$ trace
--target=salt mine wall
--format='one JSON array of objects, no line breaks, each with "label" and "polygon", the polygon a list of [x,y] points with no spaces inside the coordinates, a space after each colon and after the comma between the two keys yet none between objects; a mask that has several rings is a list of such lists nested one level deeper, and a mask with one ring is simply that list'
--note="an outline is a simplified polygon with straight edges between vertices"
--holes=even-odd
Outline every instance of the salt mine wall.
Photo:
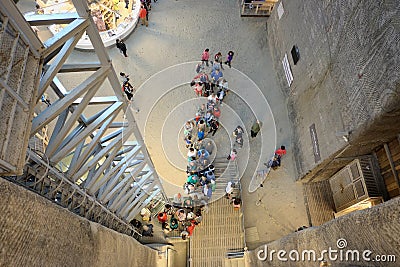
[{"label": "salt mine wall", "polygon": [[[278,80],[288,98],[289,115],[294,129],[294,148],[298,177],[305,181],[327,179],[341,167],[348,163],[345,159],[370,153],[377,146],[396,137],[400,132],[400,46],[400,2],[395,0],[381,1],[370,0],[364,1],[332,1],[324,0],[288,1],[282,0],[283,9],[276,7],[267,21],[268,33],[267,37]],[[286,53],[293,77],[293,81],[289,87],[282,62]],[[293,46],[297,46],[300,57],[296,65],[291,53]]]},{"label": "salt mine wall", "polygon": [[142,245],[133,238],[114,231],[80,217],[64,209],[36,194],[0,178],[0,266],[134,266],[156,266],[157,255],[156,251]]},{"label": "salt mine wall", "polygon": [[[321,254],[323,250],[331,251],[331,257],[327,251],[322,258],[328,262],[332,267],[337,266],[399,266],[400,256],[400,198],[396,198],[385,203],[362,211],[357,211],[330,221],[318,227],[311,227],[296,233],[291,234],[250,252],[251,266],[293,266],[300,267],[319,266]],[[277,253],[280,249],[287,253],[282,258],[288,261],[278,260]],[[315,260],[308,260],[309,251],[315,251]],[[271,250],[275,250],[274,255],[270,256]],[[298,261],[295,252],[299,252]],[[302,254],[304,254],[304,260],[302,260]]]}]

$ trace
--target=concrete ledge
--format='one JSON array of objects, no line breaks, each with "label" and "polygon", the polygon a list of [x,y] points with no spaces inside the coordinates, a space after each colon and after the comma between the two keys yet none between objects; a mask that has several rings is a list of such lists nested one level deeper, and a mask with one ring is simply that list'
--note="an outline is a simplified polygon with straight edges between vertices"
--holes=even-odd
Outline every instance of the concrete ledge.
[{"label": "concrete ledge", "polygon": [[[329,260],[328,255],[323,258],[328,261],[333,266],[398,266],[398,262],[376,262],[363,260],[361,256],[362,251],[367,250],[372,251],[371,258],[377,255],[395,255],[398,261],[400,256],[400,198],[398,198],[366,210],[354,212],[348,215],[333,220],[318,227],[314,227],[295,233],[291,234],[271,243],[267,244],[268,251],[275,250],[275,251],[284,250],[289,253],[292,249],[301,252],[307,250],[314,250],[318,256],[324,250],[331,249],[345,252],[348,250],[358,250],[360,253],[360,261]],[[262,261],[257,258],[257,253],[261,250],[266,250],[264,245],[253,251],[248,254],[252,266],[288,266],[289,262],[296,266],[317,266],[317,262],[307,261],[287,262],[279,261],[275,253],[273,262],[268,259]],[[340,249],[339,239],[343,245],[346,241],[346,246]]]}]

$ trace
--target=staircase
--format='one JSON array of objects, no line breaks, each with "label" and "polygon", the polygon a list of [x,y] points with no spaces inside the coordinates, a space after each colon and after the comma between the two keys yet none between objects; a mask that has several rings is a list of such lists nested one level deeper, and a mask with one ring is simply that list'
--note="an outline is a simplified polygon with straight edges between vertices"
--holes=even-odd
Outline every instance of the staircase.
[{"label": "staircase", "polygon": [[195,228],[193,236],[190,240],[190,261],[192,267],[223,267],[226,255],[229,252],[237,252],[242,251],[245,246],[244,241],[244,234],[242,224],[242,215],[241,211],[235,211],[227,198],[222,198],[215,201],[209,205],[209,212],[205,214],[202,223]]},{"label": "staircase", "polygon": [[[240,263],[244,259],[225,259],[228,252],[241,252],[245,246],[244,238],[242,214],[241,210],[234,210],[232,205],[229,200],[224,197],[225,193],[225,189],[228,182],[232,181],[239,185],[238,181],[239,172],[235,161],[229,161],[225,158],[216,158],[214,162],[216,179],[216,188],[209,205],[209,212],[205,214],[202,223],[195,228],[193,236],[190,240],[190,266],[195,267],[212,267],[235,266],[245,266]],[[240,187],[238,185],[237,190],[240,191]]]},{"label": "staircase", "polygon": [[[210,202],[213,202],[221,198],[225,195],[225,190],[228,182],[231,181],[238,185],[239,185],[239,174],[238,167],[236,161],[229,161],[225,158],[216,158],[213,163],[215,167],[215,171],[214,171],[216,178],[216,186],[215,193],[214,191],[211,199]],[[239,187],[236,189],[239,190]]]}]

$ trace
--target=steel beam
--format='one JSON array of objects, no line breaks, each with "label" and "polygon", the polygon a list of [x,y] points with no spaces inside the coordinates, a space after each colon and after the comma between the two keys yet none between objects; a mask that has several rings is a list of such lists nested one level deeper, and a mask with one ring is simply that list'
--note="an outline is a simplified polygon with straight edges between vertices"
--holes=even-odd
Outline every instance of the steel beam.
[{"label": "steel beam", "polygon": [[33,120],[32,124],[31,137],[37,132],[46,124],[47,124],[67,108],[80,96],[84,93],[93,88],[93,86],[97,84],[99,78],[104,77],[111,70],[107,67],[103,67],[97,71],[89,77],[63,98],[55,102],[49,107],[47,108],[36,117]]},{"label": "steel beam", "polygon": [[116,184],[109,193],[106,190],[108,186],[108,184],[104,186],[102,193],[99,195],[98,196],[99,201],[103,203],[103,204],[108,202],[113,198],[114,198],[117,192],[122,192],[124,188],[129,182],[129,181],[133,179],[128,175],[123,176],[125,175],[124,174],[120,176],[124,178]]},{"label": "steel beam", "polygon": [[[128,227],[126,223],[116,216],[116,213],[129,220],[155,197],[161,194],[161,198],[167,200],[162,188],[161,182],[154,168],[130,108],[121,89],[119,80],[92,19],[86,0],[73,0],[77,14],[33,15],[28,18],[32,25],[47,25],[56,23],[69,24],[60,32],[46,41],[36,53],[45,67],[42,76],[35,99],[37,103],[40,97],[50,86],[60,99],[56,101],[33,119],[30,135],[34,136],[39,130],[48,125],[56,118],[58,118],[46,151],[51,164],[41,162],[41,169],[48,169],[55,178],[61,176],[68,182],[56,183],[54,188],[54,179],[40,180],[36,187],[45,195],[50,196],[43,185],[50,185],[53,190],[50,195],[54,198],[59,189],[65,185],[68,189],[62,195],[71,197],[73,205],[66,201],[67,205],[91,219],[101,217],[105,225],[124,232]],[[75,64],[64,64],[84,31],[88,34],[99,59],[99,63]],[[65,88],[57,77],[57,73],[80,73],[94,71],[85,81],[71,90]],[[99,87],[106,77],[109,81],[116,96],[96,96]],[[71,162],[67,167],[67,176],[59,173],[53,173],[54,164],[63,160]],[[82,114],[89,110],[88,105],[105,105],[109,107],[88,118]],[[22,41],[29,40],[24,33],[35,35],[25,20],[21,37]],[[124,121],[120,123],[116,120],[123,108]],[[99,200],[108,203],[108,207],[101,206]],[[115,128],[119,129],[109,134],[108,132]],[[85,189],[92,194],[91,196],[86,193]],[[135,181],[130,189],[131,181]]]},{"label": "steel beam", "polygon": [[72,36],[67,40],[65,40],[65,42],[59,53],[57,55],[55,59],[47,70],[43,76],[40,81],[39,88],[38,98],[40,98],[51,83],[53,79],[58,73],[62,66],[73,50],[76,44],[77,44],[83,33],[84,32],[78,32]]},{"label": "steel beam", "polygon": [[[107,182],[111,179],[112,179],[113,184],[118,181],[121,175],[123,175],[124,170],[117,175],[114,174],[117,172],[125,165],[126,161],[121,161],[103,176],[104,177],[99,178],[93,186],[89,188],[89,192],[93,193],[94,194],[98,190]],[[134,157],[137,152],[138,151],[133,151],[133,152],[127,155],[127,160],[129,160],[133,157]],[[118,153],[115,153],[112,159],[112,161],[114,161],[115,155]]]},{"label": "steel beam", "polygon": [[67,13],[45,14],[40,14],[24,15],[25,20],[32,26],[52,25],[53,24],[68,24],[79,18],[79,15],[75,12],[71,12]]},{"label": "steel beam", "polygon": [[74,152],[73,151],[73,156],[71,162],[70,161],[69,167],[67,171],[68,176],[71,176],[70,169],[71,171],[72,166],[75,166],[77,161],[80,159],[82,152],[85,146],[85,141],[82,141],[82,142],[78,144]]},{"label": "steel beam", "polygon": [[119,129],[106,136],[100,139],[100,143],[103,144],[113,139],[117,136],[121,134],[123,130],[124,129]]},{"label": "steel beam", "polygon": [[140,212],[142,208],[146,207],[150,202],[160,191],[160,189],[158,188],[150,195],[146,198],[147,199],[140,204],[132,209],[131,204],[128,208],[123,217],[126,221],[130,221],[131,220]]},{"label": "steel beam", "polygon": [[100,166],[96,171],[96,173],[88,184],[85,184],[85,188],[87,189],[90,194],[95,195],[97,191],[100,187],[98,187],[96,191],[95,189],[95,185],[105,176],[105,171],[112,163],[116,153],[117,153],[119,149],[122,144],[117,143],[113,148],[110,154],[107,155],[106,159]]},{"label": "steel beam", "polygon": [[[105,195],[114,190],[114,189],[118,190],[121,186],[117,186],[117,184],[119,181],[121,177],[123,177],[124,174],[126,169],[128,168],[128,164],[124,163],[123,165],[122,163],[122,167],[116,166],[115,169],[118,169],[119,167],[119,171],[118,174],[113,177],[107,184],[104,189],[103,194]],[[108,196],[104,197],[99,196],[99,200],[100,199],[103,201],[105,201]],[[136,153],[134,152],[128,157],[130,157],[129,160],[133,157],[134,157]],[[142,166],[138,166],[139,169],[139,167],[143,168],[144,166],[144,164],[140,165]],[[110,196],[107,198],[111,198],[111,196]],[[113,168],[113,172],[115,173]]]},{"label": "steel beam", "polygon": [[46,167],[50,173],[62,181],[69,186],[69,188],[73,190],[74,192],[78,192],[80,195],[89,200],[96,203],[102,210],[104,212],[109,216],[120,223],[125,226],[132,231],[137,232],[133,227],[129,225],[124,221],[122,220],[113,213],[111,212],[104,206],[94,198],[93,197],[88,195],[80,188],[75,184],[70,181],[62,174],[56,169],[50,165],[48,164],[40,157],[35,153],[29,150],[27,152],[31,158],[33,158],[35,162],[39,163],[41,165]]},{"label": "steel beam", "polygon": [[59,69],[59,73],[66,73],[79,72],[96,71],[101,68],[101,67],[100,63],[80,63],[78,64],[64,64],[60,70]]},{"label": "steel beam", "polygon": [[113,122],[110,126],[110,128],[117,128],[128,127],[129,125],[129,123],[127,122]]},{"label": "steel beam", "polygon": [[51,158],[52,162],[57,162],[61,160],[63,158],[80,142],[87,137],[111,116],[114,114],[118,113],[121,107],[121,103],[117,102],[108,108],[106,112],[94,122],[89,125],[81,132],[67,144],[52,157]]},{"label": "steel beam", "polygon": [[[136,145],[130,146],[126,146],[124,142],[124,147],[118,152],[116,156],[119,157],[122,155],[126,154],[133,150],[134,148],[137,149],[135,148],[140,148],[140,147]],[[121,161],[123,158],[122,156],[122,158]],[[120,161],[119,159],[118,161]]]},{"label": "steel beam", "polygon": [[[129,197],[134,196],[136,196],[141,190],[142,185],[145,183],[146,179],[144,179],[142,180],[137,182],[137,183],[136,187],[134,187],[125,194],[121,194],[121,192],[116,198],[111,205],[108,206],[110,210],[115,211],[122,207],[120,206],[127,201]],[[151,177],[152,173],[151,172],[146,175],[146,178]]]},{"label": "steel beam", "polygon": [[139,166],[133,171],[129,174],[126,174],[124,179],[112,188],[111,187],[107,187],[103,193],[103,196],[99,199],[105,203],[111,200],[119,190],[123,190],[122,189],[131,178],[133,180],[134,175],[138,172],[145,166],[145,162],[142,162],[140,166]]},{"label": "steel beam", "polygon": [[43,43],[46,48],[42,53],[43,58],[48,56],[54,52],[66,43],[67,41],[76,36],[81,36],[84,32],[86,28],[90,25],[90,21],[87,19],[80,18],[75,20],[69,24],[58,33]]},{"label": "steel beam", "polygon": [[84,18],[91,22],[90,23],[86,29],[86,32],[89,37],[99,59],[102,66],[109,66],[111,61],[104,47],[103,42],[98,32],[98,30],[94,23],[89,9],[86,1],[78,0],[72,0],[77,12],[81,18]]},{"label": "steel beam", "polygon": [[[89,105],[107,104],[114,104],[112,103],[118,102],[118,98],[114,96],[109,96],[105,97],[93,97],[88,104]],[[79,98],[72,103],[73,105],[77,105],[81,103],[83,99],[84,98]]]},{"label": "steel beam", "polygon": [[[46,153],[49,157],[53,156],[56,150],[60,145],[63,140],[67,135],[70,131],[73,126],[75,125],[79,118],[86,108],[91,99],[95,94],[97,90],[88,90],[84,97],[82,102],[78,105],[63,126],[58,132],[56,137],[50,146],[47,148]],[[102,84],[103,80],[100,79],[96,85],[94,86],[99,86]]]},{"label": "steel beam", "polygon": [[[75,127],[71,132],[63,141],[59,147],[57,148],[56,153],[60,151],[63,148],[70,142],[78,136],[78,134],[83,133],[81,132],[85,129],[85,125],[82,123],[81,123]],[[67,157],[74,153],[71,150],[71,152],[66,154],[65,157]]]},{"label": "steel beam", "polygon": [[[81,176],[94,166],[96,164],[104,157],[106,157],[115,146],[118,146],[118,150],[115,151],[115,155],[117,153],[119,149],[122,145],[122,135],[121,135],[117,137],[109,144],[109,145],[103,148],[88,162],[79,169],[73,176],[73,180],[75,181]],[[111,159],[114,160],[114,157]]]},{"label": "steel beam", "polygon": [[73,176],[76,172],[89,158],[94,152],[95,148],[99,144],[99,140],[108,128],[110,124],[114,118],[114,115],[107,120],[103,123],[100,129],[94,137],[87,146],[86,146],[84,151],[77,160],[72,163],[72,161],[68,172],[69,175]]},{"label": "steel beam", "polygon": [[[143,199],[149,194],[145,191],[143,189],[140,194],[130,201],[126,202],[119,211],[117,211],[118,216],[125,218],[130,210]],[[154,183],[153,183],[154,185],[156,184]]]},{"label": "steel beam", "polygon": [[121,139],[122,141],[122,135],[116,137],[108,146],[104,147],[88,162],[83,165],[71,178],[75,181],[81,177],[79,176],[81,176],[88,171],[112,150],[112,148],[120,143],[122,144]]},{"label": "steel beam", "polygon": [[122,205],[123,205],[128,202],[130,203],[140,191],[140,188],[136,187],[134,187],[125,192],[121,192],[114,200],[110,206],[110,202],[108,206],[110,210],[111,211],[116,213],[117,211],[117,210],[121,209]]},{"label": "steel beam", "polygon": [[51,144],[53,143],[55,138],[56,138],[57,134],[61,129],[65,122],[69,113],[68,109],[64,109],[66,110],[62,111],[58,118],[56,123],[52,134],[49,141],[48,146],[48,147],[53,145]]}]

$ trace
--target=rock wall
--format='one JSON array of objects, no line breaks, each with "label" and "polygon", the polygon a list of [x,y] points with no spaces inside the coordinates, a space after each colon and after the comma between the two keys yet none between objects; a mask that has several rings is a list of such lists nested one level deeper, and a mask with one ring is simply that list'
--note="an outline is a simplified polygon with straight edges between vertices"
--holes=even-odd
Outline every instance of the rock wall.
[{"label": "rock wall", "polygon": [[[249,252],[248,257],[251,267],[260,266],[302,266],[306,267],[313,266],[319,266],[321,251],[331,249],[332,253],[330,258],[328,252],[324,254],[323,259],[329,262],[330,266],[390,266],[399,266],[400,256],[400,197],[382,204],[362,211],[354,212],[350,214],[333,220],[319,227],[314,227],[286,236],[281,239],[260,247],[254,251]],[[315,260],[308,260],[308,253],[304,253],[306,260],[302,260],[302,253],[307,250],[316,252]],[[277,254],[278,250],[285,250],[287,254],[280,258],[287,258],[289,261],[282,261],[278,259]],[[291,260],[289,254],[291,250],[296,250],[299,254],[299,260]],[[367,250],[371,251],[371,255],[365,252],[364,259],[362,253]],[[270,254],[273,249],[277,252],[270,258]],[[356,252],[347,252],[358,250],[359,260],[357,260]],[[376,261],[384,259],[383,255],[385,255],[386,262]],[[292,252],[292,258],[296,259],[296,254]],[[389,255],[394,255],[395,258],[391,257],[389,262]],[[267,257],[264,261],[265,253],[267,250]]]},{"label": "rock wall", "polygon": [[[344,160],[338,163],[334,157],[346,158],[369,153],[376,146],[395,137],[400,131],[400,2],[395,0],[373,0],[341,1],[325,0],[288,1],[283,0],[284,14],[279,20],[276,9],[268,20],[268,39],[275,67],[283,91],[287,94],[291,120],[294,127],[296,161],[299,177],[314,179],[326,179],[347,162]],[[285,77],[282,62],[285,53],[287,53],[294,78],[293,84],[289,87]],[[315,124],[321,159],[315,161],[310,129],[311,124]],[[300,61],[295,66],[290,53],[293,45],[297,45],[300,52]],[[346,132],[350,133],[346,142],[343,137]]]},{"label": "rock wall", "polygon": [[156,266],[157,252],[143,245],[134,239],[82,218],[25,189],[0,178],[0,266],[134,266]]}]

